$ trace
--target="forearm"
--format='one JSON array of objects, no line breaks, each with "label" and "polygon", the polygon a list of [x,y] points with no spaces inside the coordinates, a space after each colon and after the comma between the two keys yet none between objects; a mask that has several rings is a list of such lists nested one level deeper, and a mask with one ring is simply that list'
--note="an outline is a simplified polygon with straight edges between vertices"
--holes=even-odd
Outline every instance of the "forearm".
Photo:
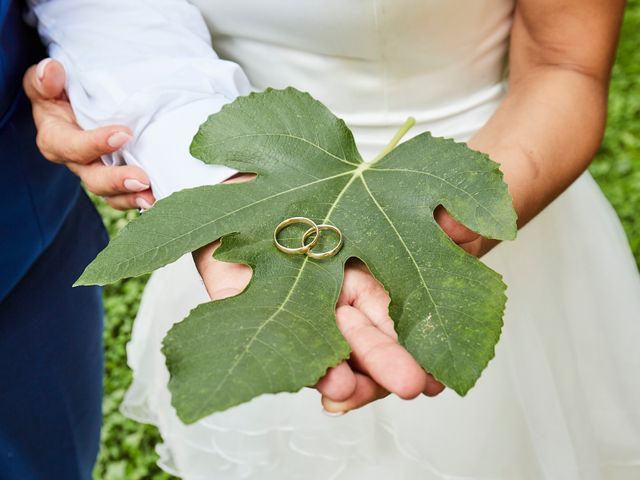
[{"label": "forearm", "polygon": [[469,142],[471,147],[484,152],[500,164],[513,199],[520,228],[533,218],[574,181],[588,166],[601,142],[606,116],[607,83],[562,66],[538,66],[530,70],[527,75],[510,84],[506,99],[491,119]]}]

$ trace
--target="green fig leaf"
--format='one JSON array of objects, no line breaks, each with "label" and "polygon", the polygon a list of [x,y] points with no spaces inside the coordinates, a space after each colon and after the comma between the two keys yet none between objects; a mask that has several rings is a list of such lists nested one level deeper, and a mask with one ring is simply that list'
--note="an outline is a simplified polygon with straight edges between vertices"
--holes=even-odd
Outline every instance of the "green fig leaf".
[{"label": "green fig leaf", "polygon": [[[345,262],[354,256],[363,261],[391,295],[390,312],[401,344],[437,379],[463,396],[475,383],[493,355],[501,330],[506,297],[501,276],[453,243],[434,220],[434,210],[442,204],[455,219],[485,237],[504,240],[515,238],[516,226],[512,201],[497,165],[485,155],[453,141],[421,133],[372,162],[364,162],[345,123],[309,95],[291,88],[261,92],[238,98],[205,121],[191,145],[192,154],[203,161],[257,174],[256,178],[246,183],[206,186],[180,191],[162,200],[136,220],[130,223],[87,268],[76,284],[103,284],[153,271],[219,238],[223,243],[214,255],[216,259],[250,265],[254,275],[247,289],[239,295],[197,306],[185,320],[174,325],[164,340],[163,350],[171,376],[169,386],[178,416],[187,424],[265,393],[292,392],[316,383],[326,371],[348,357],[351,350],[336,326],[335,307],[343,279]],[[276,250],[272,237],[277,223],[291,216],[302,216],[340,228],[345,243],[337,255],[321,261]]]}]

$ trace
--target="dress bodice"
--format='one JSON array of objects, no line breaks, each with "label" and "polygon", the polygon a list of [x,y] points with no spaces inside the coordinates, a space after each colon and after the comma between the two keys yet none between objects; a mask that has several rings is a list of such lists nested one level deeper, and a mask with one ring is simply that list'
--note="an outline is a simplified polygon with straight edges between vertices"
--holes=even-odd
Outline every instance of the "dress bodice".
[{"label": "dress bodice", "polygon": [[410,115],[416,116],[420,128],[451,136],[465,137],[487,120],[486,112],[495,108],[494,102],[502,93],[502,82],[514,0],[273,0],[269,1],[241,0],[230,2],[219,0],[192,0],[201,10],[211,31],[214,48],[220,56],[239,63],[256,89],[291,86],[307,91],[325,103],[353,128],[360,129],[360,135],[375,141],[386,127],[392,130]]}]

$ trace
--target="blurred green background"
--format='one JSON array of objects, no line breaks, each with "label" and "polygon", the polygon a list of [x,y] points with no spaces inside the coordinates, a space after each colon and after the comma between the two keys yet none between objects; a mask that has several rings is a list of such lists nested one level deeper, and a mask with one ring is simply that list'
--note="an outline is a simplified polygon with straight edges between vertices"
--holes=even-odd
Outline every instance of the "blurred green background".
[{"label": "blurred green background", "polygon": [[[104,420],[101,449],[94,476],[98,480],[136,480],[143,479],[164,480],[174,478],[159,470],[155,463],[158,458],[153,447],[161,440],[156,429],[124,418],[117,409],[131,380],[131,374],[126,365],[125,345],[129,338],[133,321],[146,278],[137,278],[106,287],[104,293],[106,315],[104,336],[106,368],[105,377],[105,396],[103,406]],[[637,261],[640,266],[640,0],[629,0],[617,60],[614,68],[609,107],[609,121],[603,144],[591,168],[592,173],[621,218]],[[97,201],[105,223],[112,235],[120,229],[132,218],[136,216],[135,212],[122,213],[114,211]]]}]

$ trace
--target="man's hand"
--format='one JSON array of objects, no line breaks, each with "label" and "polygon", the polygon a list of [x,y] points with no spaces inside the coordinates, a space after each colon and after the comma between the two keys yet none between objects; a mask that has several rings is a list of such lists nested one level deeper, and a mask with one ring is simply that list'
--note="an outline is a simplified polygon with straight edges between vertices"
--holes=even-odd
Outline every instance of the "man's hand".
[{"label": "man's hand", "polygon": [[118,150],[132,139],[131,131],[126,126],[114,125],[91,130],[82,130],[77,123],[64,89],[65,83],[65,72],[61,64],[50,59],[45,59],[36,66],[32,66],[26,73],[23,80],[24,89],[32,103],[34,120],[37,130],[37,145],[44,157],[50,161],[63,164],[80,177],[89,191],[104,198],[111,207],[123,210],[134,208],[149,209],[155,200],[151,191],[148,177],[141,168],[134,166],[109,167],[103,164],[100,157]]}]

